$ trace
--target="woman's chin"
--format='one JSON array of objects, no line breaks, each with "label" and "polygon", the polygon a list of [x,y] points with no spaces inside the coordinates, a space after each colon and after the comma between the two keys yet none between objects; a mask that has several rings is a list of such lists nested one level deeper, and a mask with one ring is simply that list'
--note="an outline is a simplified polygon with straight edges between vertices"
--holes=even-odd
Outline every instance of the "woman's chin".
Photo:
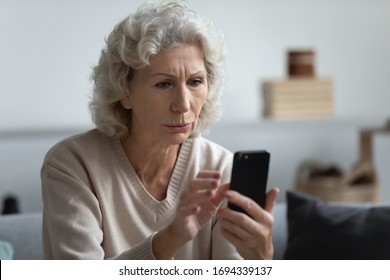
[{"label": "woman's chin", "polygon": [[172,144],[170,145],[176,145],[181,144],[187,140],[192,134],[193,133],[178,133],[170,136],[168,141]]}]

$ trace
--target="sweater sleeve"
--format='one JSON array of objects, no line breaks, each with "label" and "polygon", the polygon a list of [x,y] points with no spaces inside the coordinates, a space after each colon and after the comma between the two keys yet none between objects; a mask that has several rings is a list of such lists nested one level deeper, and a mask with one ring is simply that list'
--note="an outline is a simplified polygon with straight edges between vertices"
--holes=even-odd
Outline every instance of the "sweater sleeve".
[{"label": "sweater sleeve", "polygon": [[[42,180],[42,196],[44,204],[43,215],[43,250],[45,259],[104,259],[106,258],[103,246],[104,242],[104,238],[102,218],[98,200],[93,190],[88,185],[83,182],[83,176],[73,172],[78,168],[69,168],[65,165],[54,166],[47,163],[43,166],[41,174]],[[152,242],[153,235],[143,241],[133,248],[127,250],[112,259],[155,259],[152,250]]]},{"label": "sweater sleeve", "polygon": [[102,218],[99,209],[99,203],[92,191],[68,170],[67,172],[47,163],[43,168],[41,174],[42,183],[43,213],[43,246],[44,258],[49,259],[104,259],[104,252],[101,246],[103,241],[102,222]]}]

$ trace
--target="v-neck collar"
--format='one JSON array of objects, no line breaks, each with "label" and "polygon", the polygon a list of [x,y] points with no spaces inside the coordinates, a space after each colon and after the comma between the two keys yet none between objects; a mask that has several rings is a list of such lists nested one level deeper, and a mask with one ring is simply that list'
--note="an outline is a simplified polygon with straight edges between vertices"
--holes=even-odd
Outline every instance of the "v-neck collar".
[{"label": "v-neck collar", "polygon": [[165,212],[174,208],[182,190],[182,182],[185,175],[193,145],[193,139],[189,138],[182,144],[168,185],[166,198],[160,201],[157,200],[150,194],[142,183],[135,171],[130,161],[129,161],[123,148],[119,137],[113,137],[111,142],[122,169],[127,176],[132,186],[137,193],[140,199],[145,205],[149,209],[159,215],[163,214]]}]

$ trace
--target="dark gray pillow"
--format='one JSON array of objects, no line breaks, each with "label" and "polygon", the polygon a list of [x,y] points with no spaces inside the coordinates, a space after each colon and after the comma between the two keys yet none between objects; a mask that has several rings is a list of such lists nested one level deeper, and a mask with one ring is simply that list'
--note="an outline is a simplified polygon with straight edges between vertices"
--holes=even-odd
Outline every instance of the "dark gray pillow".
[{"label": "dark gray pillow", "polygon": [[358,259],[369,260],[390,259],[390,206],[375,206],[371,205],[361,206],[352,206],[328,204],[312,196],[297,192],[290,192],[287,195],[288,242],[287,248],[285,254],[285,259],[290,259],[307,260],[311,259],[322,260],[354,260]]}]

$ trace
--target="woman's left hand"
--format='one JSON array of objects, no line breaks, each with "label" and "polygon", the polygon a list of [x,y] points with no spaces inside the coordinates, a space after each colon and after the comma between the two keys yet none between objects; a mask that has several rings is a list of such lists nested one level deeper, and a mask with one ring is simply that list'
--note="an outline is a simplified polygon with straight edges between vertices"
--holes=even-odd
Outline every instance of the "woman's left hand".
[{"label": "woman's left hand", "polygon": [[234,245],[241,256],[245,259],[273,259],[273,249],[272,236],[273,220],[272,211],[278,195],[279,191],[276,187],[267,192],[264,209],[261,207],[251,199],[235,191],[230,190],[225,192],[225,196],[228,201],[235,204],[245,210],[249,215],[226,208],[221,208],[219,212],[221,231],[222,235]]}]

